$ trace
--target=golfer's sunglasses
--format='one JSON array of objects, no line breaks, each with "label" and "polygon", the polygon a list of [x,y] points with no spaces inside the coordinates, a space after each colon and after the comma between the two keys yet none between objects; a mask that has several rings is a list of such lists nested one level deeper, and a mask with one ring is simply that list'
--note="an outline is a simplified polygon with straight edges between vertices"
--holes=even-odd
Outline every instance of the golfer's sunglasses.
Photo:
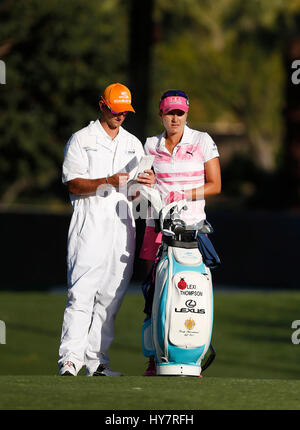
[{"label": "golfer's sunglasses", "polygon": [[102,100],[105,105],[114,116],[126,116],[128,112],[129,111],[117,112],[113,111],[107,103],[106,104],[104,99],[102,99]]}]

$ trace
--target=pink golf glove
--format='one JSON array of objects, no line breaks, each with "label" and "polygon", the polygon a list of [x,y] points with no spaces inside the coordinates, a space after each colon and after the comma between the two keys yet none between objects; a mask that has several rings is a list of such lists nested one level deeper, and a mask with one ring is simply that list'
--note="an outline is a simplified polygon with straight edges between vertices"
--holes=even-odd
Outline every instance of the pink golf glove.
[{"label": "pink golf glove", "polygon": [[186,198],[186,196],[184,192],[182,191],[171,191],[165,198],[165,204],[167,205],[173,202],[178,201],[179,201]]}]

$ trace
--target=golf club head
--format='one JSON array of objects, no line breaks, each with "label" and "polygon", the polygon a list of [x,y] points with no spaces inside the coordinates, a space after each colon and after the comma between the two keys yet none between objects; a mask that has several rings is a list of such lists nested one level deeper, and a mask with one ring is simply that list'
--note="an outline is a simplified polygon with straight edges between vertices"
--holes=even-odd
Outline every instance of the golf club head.
[{"label": "golf club head", "polygon": [[180,221],[180,212],[183,210],[187,210],[187,206],[185,198],[181,200],[172,202],[163,208],[162,209],[159,214],[160,226],[161,232],[164,228],[164,223],[166,219],[170,220],[170,224],[171,223],[175,220],[179,219]]}]

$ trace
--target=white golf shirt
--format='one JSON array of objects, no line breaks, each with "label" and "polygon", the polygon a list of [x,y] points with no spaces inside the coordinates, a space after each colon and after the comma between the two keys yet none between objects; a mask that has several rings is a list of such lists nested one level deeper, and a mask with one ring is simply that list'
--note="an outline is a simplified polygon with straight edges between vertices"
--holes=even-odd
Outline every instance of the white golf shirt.
[{"label": "white golf shirt", "polygon": [[[131,180],[136,172],[136,168],[140,159],[144,154],[144,150],[140,141],[133,135],[121,127],[117,136],[113,139],[107,134],[101,125],[99,120],[91,122],[88,126],[78,131],[72,135],[66,146],[63,167],[62,181],[65,183],[73,179],[77,178],[98,179],[118,173],[130,173]],[[76,201],[81,200],[82,196],[69,195],[73,206],[76,205]],[[89,199],[92,200],[97,196],[90,196]],[[114,188],[110,192],[117,192]]]}]

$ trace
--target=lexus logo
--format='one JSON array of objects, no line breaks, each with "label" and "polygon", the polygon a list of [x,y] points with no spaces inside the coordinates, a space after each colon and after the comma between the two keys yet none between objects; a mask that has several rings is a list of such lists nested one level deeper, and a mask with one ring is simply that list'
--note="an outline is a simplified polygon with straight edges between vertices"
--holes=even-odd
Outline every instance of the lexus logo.
[{"label": "lexus logo", "polygon": [[192,308],[196,306],[196,301],[192,300],[187,300],[185,303],[185,304],[188,308]]}]

